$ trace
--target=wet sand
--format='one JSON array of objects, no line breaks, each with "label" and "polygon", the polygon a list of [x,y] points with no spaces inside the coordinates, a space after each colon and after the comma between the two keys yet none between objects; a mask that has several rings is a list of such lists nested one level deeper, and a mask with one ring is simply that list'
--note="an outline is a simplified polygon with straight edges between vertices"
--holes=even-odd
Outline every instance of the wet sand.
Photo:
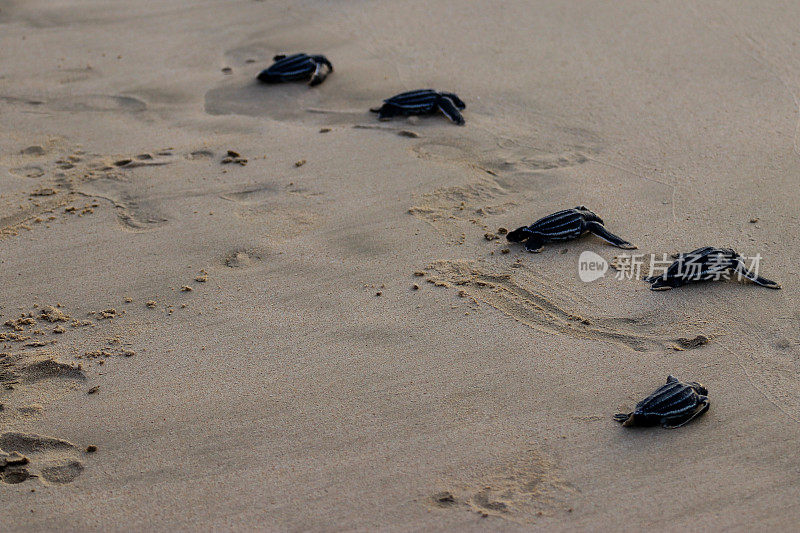
[{"label": "wet sand", "polygon": [[[192,2],[0,1],[0,428],[0,497],[8,530],[251,529],[281,530],[644,530],[794,528],[800,519],[797,443],[800,437],[798,184],[800,68],[795,4],[727,2],[645,5],[634,1],[599,4],[408,2]],[[615,270],[588,284],[578,278],[578,255],[588,249],[610,261],[624,252],[591,235],[530,254],[501,234],[554,211],[585,204],[644,254],[673,254],[712,244],[762,256],[761,273],[784,286],[777,292],[744,282],[707,283],[656,293],[640,280],[614,279]],[[712,405],[708,413],[680,430],[622,428],[614,421],[670,375],[707,385]],[[456,92],[466,103],[464,128],[439,116],[379,122],[368,110],[395,93],[425,87]],[[253,80],[276,53],[324,53],[337,69],[322,85],[260,85]]]}]

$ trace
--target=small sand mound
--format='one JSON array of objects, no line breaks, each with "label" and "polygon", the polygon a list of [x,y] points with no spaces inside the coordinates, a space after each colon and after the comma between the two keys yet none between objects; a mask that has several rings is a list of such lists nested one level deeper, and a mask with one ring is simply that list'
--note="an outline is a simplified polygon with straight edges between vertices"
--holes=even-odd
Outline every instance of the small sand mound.
[{"label": "small sand mound", "polygon": [[45,306],[41,311],[40,315],[40,319],[53,323],[56,322],[66,322],[70,317],[62,312],[61,310],[53,306]]},{"label": "small sand mound", "polygon": [[698,335],[692,338],[680,338],[676,339],[676,343],[673,347],[673,349],[681,351],[684,350],[694,349],[709,343],[710,339],[703,335]]}]

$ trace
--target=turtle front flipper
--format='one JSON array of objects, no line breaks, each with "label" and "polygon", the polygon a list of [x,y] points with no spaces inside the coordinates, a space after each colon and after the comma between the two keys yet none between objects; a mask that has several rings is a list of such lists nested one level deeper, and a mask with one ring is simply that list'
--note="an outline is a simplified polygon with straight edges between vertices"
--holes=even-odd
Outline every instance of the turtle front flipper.
[{"label": "turtle front flipper", "polygon": [[667,290],[683,285],[687,282],[681,278],[663,274],[658,276],[652,276],[644,278],[644,281],[651,283],[650,290],[656,291]]},{"label": "turtle front flipper", "polygon": [[370,110],[370,111],[379,113],[378,119],[382,121],[386,121],[398,115],[402,115],[402,110],[396,106],[392,104],[388,103],[384,103],[380,108],[374,108]]},{"label": "turtle front flipper", "polygon": [[437,102],[438,107],[447,118],[458,125],[464,125],[465,121],[455,103],[449,97],[441,96]]},{"label": "turtle front flipper", "polygon": [[675,421],[680,423],[674,424],[670,424],[670,419],[665,419],[662,423],[662,427],[666,429],[674,429],[682,427],[703,414],[710,408],[710,402],[707,397],[701,395],[698,406],[702,405],[702,408],[695,411],[690,415],[682,417],[677,417]]},{"label": "turtle front flipper", "polygon": [[546,240],[542,236],[535,233],[532,233],[525,243],[525,247],[528,252],[534,253],[538,253],[542,251],[544,247]]},{"label": "turtle front flipper", "polygon": [[278,75],[274,75],[269,69],[265,69],[258,74],[257,79],[264,83],[273,84],[278,83],[282,81]]},{"label": "turtle front flipper", "polygon": [[273,61],[275,61],[276,62],[286,58],[288,56],[285,54],[278,54],[273,57]]},{"label": "turtle front flipper", "polygon": [[586,222],[586,229],[592,233],[613,245],[625,249],[636,249],[637,247],[631,243],[608,231],[601,223],[594,221]]},{"label": "turtle front flipper", "polygon": [[650,290],[657,291],[669,290],[674,288],[672,282],[671,284],[669,280],[662,277],[658,277],[653,282],[652,280]]},{"label": "turtle front flipper", "polygon": [[761,286],[773,289],[781,289],[781,285],[778,283],[763,277],[759,276],[753,272],[747,269],[742,261],[738,259],[736,266],[734,267],[734,271],[739,273],[748,279]]},{"label": "turtle front flipper", "polygon": [[331,71],[332,73],[332,67],[329,62],[325,61],[317,61],[315,64],[315,69],[310,79],[309,86],[315,86],[321,84],[326,78]]},{"label": "turtle front flipper", "polygon": [[521,242],[527,239],[533,233],[528,226],[523,226],[508,233],[506,237],[509,242]]}]

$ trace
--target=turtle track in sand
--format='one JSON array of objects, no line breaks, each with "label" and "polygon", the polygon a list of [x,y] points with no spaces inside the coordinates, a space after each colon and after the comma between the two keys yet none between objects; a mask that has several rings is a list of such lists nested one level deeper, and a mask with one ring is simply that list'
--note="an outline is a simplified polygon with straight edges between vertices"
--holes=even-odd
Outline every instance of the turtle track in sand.
[{"label": "turtle track in sand", "polygon": [[566,497],[573,489],[557,477],[557,468],[550,459],[531,449],[521,452],[519,459],[494,466],[490,471],[479,474],[474,479],[467,482],[453,482],[443,490],[438,491],[427,500],[431,509],[444,511],[467,510],[485,517],[491,516],[522,524],[529,523],[537,517],[567,511]]},{"label": "turtle track in sand", "polygon": [[413,153],[423,161],[448,165],[456,164],[466,168],[473,177],[469,182],[437,188],[419,195],[408,210],[410,214],[434,227],[439,232],[454,237],[456,241],[463,242],[463,238],[456,238],[453,222],[466,221],[482,226],[487,217],[504,213],[519,203],[527,192],[552,188],[560,181],[557,171],[583,164],[589,160],[584,153],[593,154],[596,150],[583,146],[569,147],[563,151],[531,150],[533,155],[519,148],[512,149],[498,148],[488,150],[444,141],[423,141],[412,148]]},{"label": "turtle track in sand", "polygon": [[566,307],[546,296],[549,286],[529,273],[517,272],[513,274],[490,272],[472,261],[438,261],[427,267],[428,280],[436,285],[457,287],[467,296],[478,302],[483,302],[519,322],[540,331],[577,337],[615,342],[637,351],[645,351],[650,348],[662,348],[668,345],[668,340],[634,331],[625,324],[641,326],[635,318],[611,318],[595,317]]},{"label": "turtle track in sand", "polygon": [[723,349],[734,357],[746,380],[772,404],[794,422],[800,424],[800,397],[795,393],[800,375],[800,341],[797,337],[797,328],[800,317],[788,315],[781,316],[777,307],[774,314],[779,320],[787,322],[782,327],[774,329],[766,329],[763,324],[752,323],[759,317],[740,317],[735,323],[731,323],[726,329],[741,332],[735,339],[723,339],[718,342]]}]

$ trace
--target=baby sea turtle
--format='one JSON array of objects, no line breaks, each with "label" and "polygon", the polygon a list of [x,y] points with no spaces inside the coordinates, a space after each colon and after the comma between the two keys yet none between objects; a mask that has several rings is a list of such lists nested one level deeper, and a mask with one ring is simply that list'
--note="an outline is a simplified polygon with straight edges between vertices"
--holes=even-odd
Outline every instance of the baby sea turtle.
[{"label": "baby sea turtle", "polygon": [[562,210],[542,218],[530,225],[521,227],[506,234],[509,242],[519,242],[526,241],[526,249],[530,252],[540,252],[547,242],[570,240],[589,232],[593,233],[613,245],[625,249],[635,249],[636,246],[609,232],[604,226],[603,220],[583,205],[570,209]]},{"label": "baby sea turtle", "polygon": [[672,288],[681,286],[693,281],[728,279],[732,271],[764,287],[775,289],[781,289],[780,284],[760,276],[746,268],[743,257],[731,249],[708,247],[703,247],[688,253],[679,254],[678,259],[671,264],[662,275],[646,277],[645,281],[651,284],[651,290],[668,290]]},{"label": "baby sea turtle", "polygon": [[267,83],[275,83],[297,81],[310,79],[309,85],[314,86],[323,82],[329,73],[333,72],[333,67],[329,60],[323,55],[309,55],[302,52],[288,56],[283,54],[274,56],[275,63],[257,75],[257,80]]},{"label": "baby sea turtle", "polygon": [[711,407],[707,396],[708,392],[704,386],[697,382],[683,383],[676,378],[670,375],[665,385],[661,386],[646,398],[638,403],[633,412],[615,414],[614,419],[626,426],[649,426],[658,425],[670,429],[682,426],[706,412]]},{"label": "baby sea turtle", "polygon": [[402,93],[385,100],[381,107],[369,109],[379,114],[379,120],[388,120],[395,116],[400,116],[433,114],[440,111],[453,122],[459,125],[464,125],[465,121],[459,110],[465,109],[466,105],[458,96],[452,93],[440,92],[430,89],[423,89]]}]

